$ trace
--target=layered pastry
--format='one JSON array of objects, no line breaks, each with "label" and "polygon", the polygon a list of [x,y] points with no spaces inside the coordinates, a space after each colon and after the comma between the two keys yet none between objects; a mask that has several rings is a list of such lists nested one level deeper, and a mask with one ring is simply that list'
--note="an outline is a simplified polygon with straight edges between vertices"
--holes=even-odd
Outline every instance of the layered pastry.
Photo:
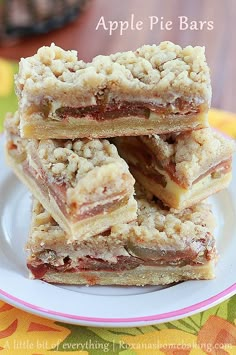
[{"label": "layered pastry", "polygon": [[99,285],[163,285],[184,280],[197,279],[211,279],[215,276],[214,271],[217,255],[213,233],[215,223],[209,204],[201,203],[180,212],[172,209],[164,208],[161,202],[137,192],[138,212],[137,220],[128,224],[119,224],[84,241],[80,241],[63,231],[51,216],[38,201],[34,200],[33,206],[31,230],[27,246],[29,253],[27,263],[32,278],[40,279],[50,283]]},{"label": "layered pastry", "polygon": [[15,116],[7,117],[5,125],[7,134],[6,153],[7,161],[21,181],[27,186],[32,193],[42,204],[64,230],[74,238],[83,239],[104,231],[108,229],[115,224],[129,222],[136,218],[137,203],[134,198],[134,180],[130,173],[127,165],[123,159],[119,157],[116,147],[106,140],[90,140],[86,139],[68,140],[44,140],[24,139],[20,138],[18,130],[19,116],[16,112]]},{"label": "layered pastry", "polygon": [[77,59],[77,51],[66,51],[54,45],[40,48],[34,56],[21,60],[16,78],[16,91],[19,101],[19,109],[21,120],[21,137],[43,139],[54,138],[58,139],[71,138],[102,138],[118,136],[158,134],[191,130],[208,126],[207,115],[211,99],[211,89],[209,71],[203,47],[195,47],[189,46],[183,48],[170,42],[163,42],[159,45],[145,45],[133,52],[131,51],[113,54],[109,56],[98,55],[89,64]]},{"label": "layered pastry", "polygon": [[206,128],[199,130],[177,134],[158,135],[134,137],[122,137],[114,138],[115,143],[121,156],[126,160],[135,179],[162,201],[169,206],[178,209],[186,208],[227,187],[231,179],[232,173],[232,154],[236,149],[235,141],[225,138],[224,136],[210,128]]}]

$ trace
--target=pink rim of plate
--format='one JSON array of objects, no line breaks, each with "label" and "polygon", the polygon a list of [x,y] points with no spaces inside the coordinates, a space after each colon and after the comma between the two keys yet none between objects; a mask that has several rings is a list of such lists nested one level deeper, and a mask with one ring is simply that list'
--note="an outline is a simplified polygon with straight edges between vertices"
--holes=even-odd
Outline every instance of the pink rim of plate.
[{"label": "pink rim of plate", "polygon": [[14,303],[21,305],[36,312],[37,311],[46,315],[55,316],[59,316],[66,319],[74,319],[74,320],[91,322],[100,323],[122,323],[143,322],[163,320],[173,318],[180,316],[188,315],[188,314],[198,310],[200,311],[211,305],[213,306],[216,301],[224,300],[228,296],[233,295],[236,291],[236,283],[223,291],[205,300],[187,307],[177,310],[160,314],[149,316],[136,317],[128,318],[103,318],[91,317],[79,316],[45,309],[24,301],[16,297],[9,294],[1,289],[0,290],[0,294],[8,299]]}]

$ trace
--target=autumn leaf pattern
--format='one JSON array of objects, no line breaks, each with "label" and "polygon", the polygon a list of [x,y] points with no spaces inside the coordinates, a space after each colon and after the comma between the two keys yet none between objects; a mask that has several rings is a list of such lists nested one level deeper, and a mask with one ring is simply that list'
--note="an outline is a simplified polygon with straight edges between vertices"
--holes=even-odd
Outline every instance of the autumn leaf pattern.
[{"label": "autumn leaf pattern", "polygon": [[235,315],[236,295],[228,300],[208,310],[186,318],[171,322],[144,327],[122,328],[102,328],[86,327],[61,323],[26,313],[0,300],[0,355],[10,354],[29,355],[61,354],[98,355],[105,353],[119,355],[204,355],[236,355],[236,319]]},{"label": "autumn leaf pattern", "polygon": [[[53,321],[46,319],[24,312],[1,301],[0,302],[0,355],[11,354],[24,355],[43,354],[50,348],[58,346],[69,334],[70,330],[63,326],[58,325]],[[88,353],[84,352],[83,355]],[[35,352],[36,348],[38,352]]]}]

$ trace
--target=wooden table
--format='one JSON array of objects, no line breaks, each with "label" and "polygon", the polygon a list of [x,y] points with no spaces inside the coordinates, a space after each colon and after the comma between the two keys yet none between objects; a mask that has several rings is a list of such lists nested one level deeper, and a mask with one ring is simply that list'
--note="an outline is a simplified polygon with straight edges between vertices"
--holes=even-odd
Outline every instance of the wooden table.
[{"label": "wooden table", "polygon": [[[42,35],[27,38],[11,46],[0,47],[0,56],[17,60],[21,57],[29,56],[35,53],[38,47],[54,42],[66,49],[77,49],[82,60],[89,60],[97,54],[109,54],[113,52],[134,49],[146,43],[151,44],[165,40],[169,40],[182,45],[205,45],[207,58],[211,69],[213,92],[212,106],[236,112],[236,98],[234,97],[236,85],[236,42],[233,38],[236,27],[236,4],[234,0],[123,0],[92,0],[85,12],[77,18],[77,20],[61,29]],[[213,30],[209,22],[201,31],[199,22],[197,24],[197,29],[190,30],[190,21],[213,21]],[[109,26],[115,26],[114,21],[123,21],[123,28],[130,27],[121,34],[121,23],[117,22],[118,28],[109,35]],[[188,16],[187,24],[183,24],[181,30],[179,16]],[[151,30],[150,15],[154,22],[159,20]],[[166,25],[166,21],[172,21],[172,25]],[[103,15],[105,24],[100,20]],[[195,24],[191,25],[196,28]]]}]

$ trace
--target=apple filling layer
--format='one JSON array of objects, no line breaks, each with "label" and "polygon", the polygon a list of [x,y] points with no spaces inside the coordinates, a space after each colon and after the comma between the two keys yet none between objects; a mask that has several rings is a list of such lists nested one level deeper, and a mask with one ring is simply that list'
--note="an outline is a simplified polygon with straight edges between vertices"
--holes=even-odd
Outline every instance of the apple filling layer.
[{"label": "apple filling layer", "polygon": [[[87,118],[91,120],[111,120],[116,118],[133,116],[134,117],[148,119],[152,112],[152,118],[156,114],[158,118],[160,115],[169,116],[187,116],[200,114],[200,108],[193,107],[191,103],[177,99],[175,103],[165,105],[155,105],[154,103],[144,102],[136,102],[138,101],[130,102],[126,101],[120,102],[107,102],[106,96],[99,100],[96,105],[76,107],[60,107],[60,103],[52,102],[48,99],[43,99],[40,106],[33,106],[27,110],[28,114],[36,114],[40,112],[42,118],[46,120],[50,119],[59,120],[66,120],[70,117],[81,118]],[[39,102],[40,98],[34,100]]]},{"label": "apple filling layer", "polygon": [[[137,220],[129,224],[119,224],[102,233],[80,242],[76,241],[64,232],[50,215],[36,199],[33,204],[32,223],[30,236],[27,246],[29,253],[27,264],[33,278],[38,278],[50,282],[51,275],[57,275],[57,282],[66,283],[74,283],[76,274],[78,284],[106,284],[106,277],[110,278],[114,275],[113,284],[122,283],[122,277],[127,274],[135,278],[127,284],[145,284],[142,270],[155,272],[159,277],[153,276],[153,280],[147,279],[147,283],[154,284],[168,283],[184,279],[199,278],[213,278],[213,266],[217,258],[213,234],[214,222],[209,206],[205,204],[200,204],[180,212],[169,210],[163,207],[159,201],[146,196],[144,192],[137,188],[138,216]],[[91,273],[96,279],[89,279]],[[177,280],[175,270],[179,276]],[[164,280],[160,280],[164,274]]]}]

